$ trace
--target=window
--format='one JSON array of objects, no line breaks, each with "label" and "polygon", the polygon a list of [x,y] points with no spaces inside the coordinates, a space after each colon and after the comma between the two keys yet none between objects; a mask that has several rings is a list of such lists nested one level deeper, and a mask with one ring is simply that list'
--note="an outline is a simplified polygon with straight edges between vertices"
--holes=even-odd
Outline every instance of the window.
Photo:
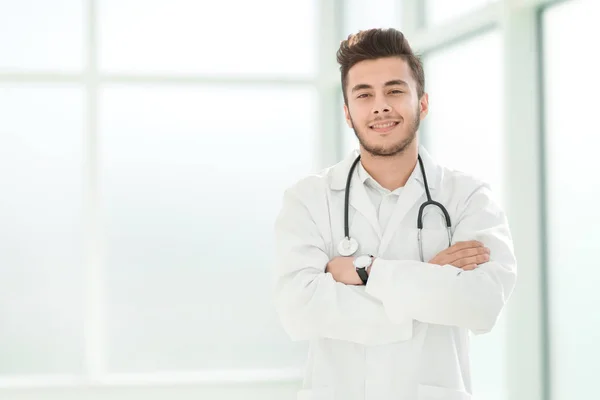
[{"label": "window", "polygon": [[454,0],[450,1],[446,0],[425,0],[425,19],[426,25],[433,25],[442,24],[476,10],[497,0]]},{"label": "window", "polygon": [[56,71],[67,72],[80,71],[83,66],[83,40],[84,36],[83,1],[79,0],[54,0],[50,2],[41,0],[24,0],[20,1],[0,0],[0,72],[7,71]]},{"label": "window", "polygon": [[13,375],[48,374],[66,374],[80,372],[83,361],[83,319],[82,285],[83,219],[81,202],[83,173],[83,142],[81,132],[83,116],[83,91],[78,87],[33,84],[27,85],[0,84],[0,185],[2,192],[0,204],[0,318],[2,325],[0,332],[0,374]]},{"label": "window", "polygon": [[562,400],[587,397],[596,390],[595,362],[600,355],[596,338],[600,335],[600,316],[595,306],[600,299],[597,288],[600,277],[596,259],[600,241],[600,212],[596,209],[600,199],[600,182],[597,178],[597,152],[600,145],[596,118],[597,110],[596,94],[600,88],[600,80],[597,73],[594,39],[600,36],[596,15],[600,15],[600,3],[591,1],[572,1],[551,7],[542,14],[543,32],[543,54],[545,102],[545,139],[547,195],[547,262],[549,286],[551,386],[553,400]]},{"label": "window", "polygon": [[[422,142],[435,159],[443,165],[474,175],[492,184],[493,191],[500,201],[504,193],[502,172],[504,155],[502,140],[503,95],[502,58],[501,38],[498,32],[493,31],[429,54],[425,58],[426,80],[426,90],[429,94],[429,114],[423,122],[423,129],[420,135]],[[477,396],[487,400],[509,400],[505,389],[506,369],[505,319],[502,315],[497,325],[491,333],[472,337],[471,357],[474,392]]]},{"label": "window", "polygon": [[312,76],[316,69],[316,0],[285,2],[274,0],[257,0],[253,1],[231,0],[212,2],[189,0],[103,0],[99,3],[100,41],[99,55],[101,70],[112,73],[166,74],[171,73],[258,76]]},{"label": "window", "polygon": [[107,239],[108,323],[110,370],[121,372],[153,372],[159,370],[239,369],[297,367],[305,357],[305,346],[293,346],[282,330],[273,308],[271,292],[273,224],[285,188],[313,168],[316,123],[315,92],[311,87],[280,88],[259,86],[239,87],[145,87],[111,86],[104,89],[101,98],[101,189],[104,201],[104,219]]},{"label": "window", "polygon": [[504,192],[502,172],[503,166],[503,88],[501,38],[498,32],[494,31],[426,55],[424,60],[426,73],[426,90],[429,94],[429,113],[423,123],[422,142],[443,165],[472,174],[490,183],[494,192],[501,198]]},{"label": "window", "polygon": [[344,16],[344,33],[343,38],[346,38],[349,34],[358,32],[360,30],[365,30],[375,28],[391,28],[400,29],[401,19],[401,1],[395,0],[374,0],[367,2],[360,0],[347,0]]},{"label": "window", "polygon": [[[182,380],[217,377],[278,379],[278,371],[296,370],[306,357],[306,344],[291,343],[281,328],[272,301],[273,225],[285,188],[319,166],[318,95],[321,80],[316,71],[318,1],[295,2],[230,0],[219,4],[193,1],[76,0],[0,2],[0,187],[4,188],[0,205],[0,321],[0,374],[4,382],[31,382],[33,374],[54,384],[60,376],[90,377],[122,382],[133,375],[149,383],[161,372],[170,377],[181,372]],[[89,238],[102,279],[94,281],[96,297],[88,295],[91,252],[86,245]],[[96,54],[98,65],[84,64],[87,53]],[[97,185],[97,195],[90,204],[88,185]],[[99,216],[99,226],[89,223],[89,212]],[[97,172],[91,184],[88,167]],[[253,19],[257,10],[269,10]]]}]

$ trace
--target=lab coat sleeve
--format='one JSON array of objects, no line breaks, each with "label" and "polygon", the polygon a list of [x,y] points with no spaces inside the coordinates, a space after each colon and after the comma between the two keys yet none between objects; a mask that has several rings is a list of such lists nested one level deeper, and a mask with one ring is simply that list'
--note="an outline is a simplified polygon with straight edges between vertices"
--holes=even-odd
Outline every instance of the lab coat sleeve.
[{"label": "lab coat sleeve", "polygon": [[427,323],[455,326],[466,328],[477,334],[489,332],[496,322],[515,285],[517,273],[512,240],[505,214],[494,200],[488,185],[481,185],[467,198],[465,210],[459,217],[453,237],[453,243],[471,240],[478,240],[491,250],[490,261],[471,271],[464,271],[451,265],[442,266],[416,261],[404,261],[377,259],[372,266],[366,292],[381,300],[390,318],[395,319],[411,318]]},{"label": "lab coat sleeve", "polygon": [[330,273],[325,271],[329,258],[326,251],[326,245],[307,207],[292,190],[288,189],[284,196],[283,205],[275,224],[276,247],[275,300],[276,309],[284,329],[293,341],[306,340],[314,338],[328,338],[348,341],[366,345],[383,344],[409,339],[412,334],[412,320],[395,323],[389,319],[380,300],[366,293],[364,286],[347,285],[335,281]]}]

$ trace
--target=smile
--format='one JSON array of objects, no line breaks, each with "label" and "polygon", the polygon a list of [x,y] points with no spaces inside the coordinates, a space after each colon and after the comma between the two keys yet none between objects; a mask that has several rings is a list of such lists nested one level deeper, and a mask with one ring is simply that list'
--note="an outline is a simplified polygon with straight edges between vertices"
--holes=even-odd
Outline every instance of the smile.
[{"label": "smile", "polygon": [[381,133],[389,131],[395,127],[399,123],[394,121],[388,121],[390,122],[378,123],[370,126],[370,128],[376,131]]}]

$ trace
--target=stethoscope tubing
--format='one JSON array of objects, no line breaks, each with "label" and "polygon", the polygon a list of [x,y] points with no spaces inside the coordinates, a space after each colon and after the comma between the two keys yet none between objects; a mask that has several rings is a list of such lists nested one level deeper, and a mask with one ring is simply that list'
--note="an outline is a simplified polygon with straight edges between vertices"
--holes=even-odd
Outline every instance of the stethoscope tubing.
[{"label": "stethoscope tubing", "polygon": [[[434,206],[439,208],[442,212],[445,219],[448,236],[448,244],[450,247],[452,238],[451,227],[451,219],[449,214],[445,207],[440,203],[432,200],[425,170],[421,156],[418,154],[418,162],[423,178],[427,200],[420,205],[417,218],[417,224],[418,232],[417,237],[419,248],[419,253],[421,261],[424,261],[422,242],[423,217],[424,209],[428,206]],[[356,167],[361,158],[359,154],[351,166],[347,178],[345,191],[344,214],[344,240],[348,242],[352,240],[349,233],[349,196],[352,177]]]}]

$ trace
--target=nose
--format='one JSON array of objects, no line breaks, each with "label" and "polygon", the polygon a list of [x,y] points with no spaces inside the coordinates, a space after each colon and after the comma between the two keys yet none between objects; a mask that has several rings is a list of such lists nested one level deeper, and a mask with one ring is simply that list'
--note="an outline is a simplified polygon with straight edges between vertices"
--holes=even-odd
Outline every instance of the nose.
[{"label": "nose", "polygon": [[390,112],[391,108],[385,101],[385,97],[381,98],[381,96],[375,103],[373,107],[373,113],[376,115],[382,114]]},{"label": "nose", "polygon": [[380,114],[386,113],[390,111],[389,107],[384,107],[380,109],[374,109],[374,114],[377,114],[375,115],[382,113]]}]

